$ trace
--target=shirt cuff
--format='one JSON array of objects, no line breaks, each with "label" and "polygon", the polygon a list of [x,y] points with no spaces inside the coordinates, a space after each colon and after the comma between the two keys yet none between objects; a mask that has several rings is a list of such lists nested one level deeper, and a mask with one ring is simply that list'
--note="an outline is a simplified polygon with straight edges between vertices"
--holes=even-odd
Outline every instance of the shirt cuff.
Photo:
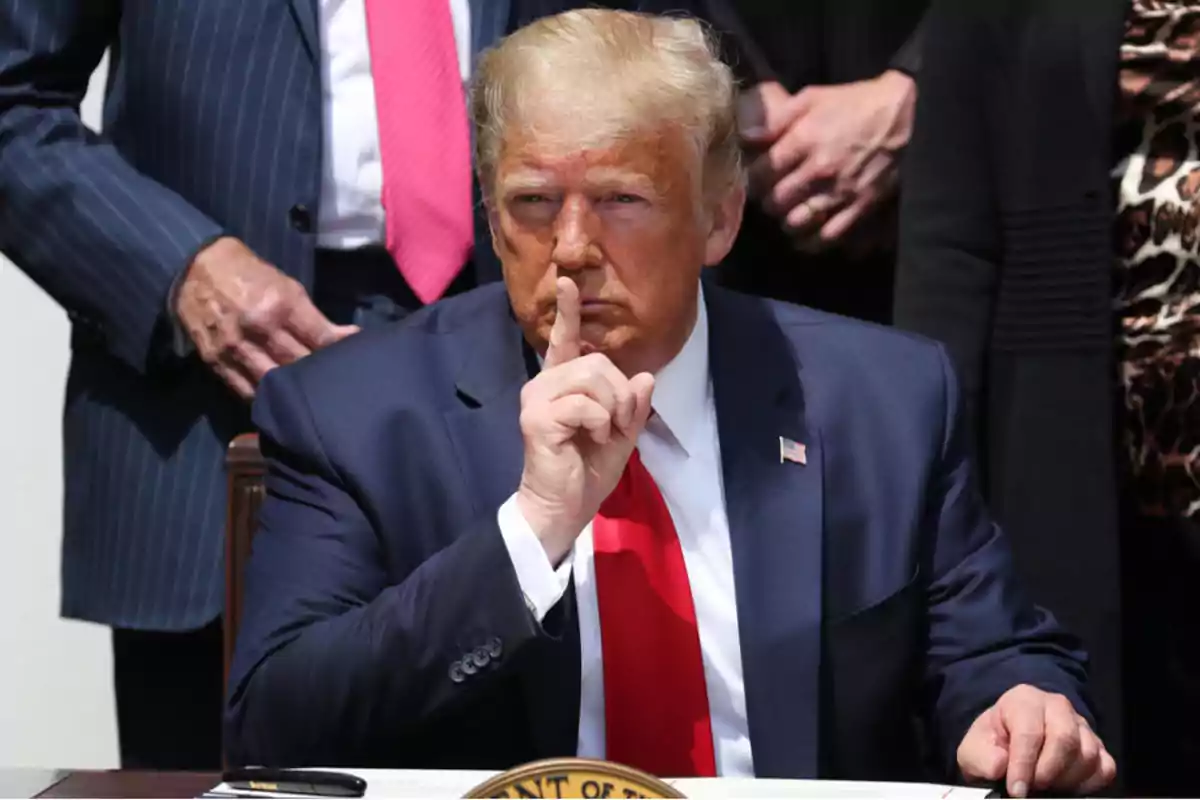
[{"label": "shirt cuff", "polygon": [[547,554],[540,541],[518,508],[515,493],[498,510],[498,525],[528,608],[540,624],[553,606],[563,597],[569,584],[573,560],[573,550],[557,568],[553,567]]},{"label": "shirt cuff", "polygon": [[184,329],[182,324],[175,313],[176,301],[186,270],[173,279],[168,295],[166,313],[170,324],[171,336],[171,350],[173,355],[180,358],[184,358],[191,355],[195,350],[194,344],[191,338]]}]

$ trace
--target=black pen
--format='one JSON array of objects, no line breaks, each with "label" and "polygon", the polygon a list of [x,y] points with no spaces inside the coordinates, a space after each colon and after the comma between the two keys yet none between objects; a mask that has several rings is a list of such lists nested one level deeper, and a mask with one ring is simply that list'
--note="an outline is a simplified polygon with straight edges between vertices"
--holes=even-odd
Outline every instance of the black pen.
[{"label": "black pen", "polygon": [[233,790],[330,797],[363,797],[367,784],[362,778],[345,773],[308,770],[294,770],[259,768],[239,768],[226,771],[223,776],[223,782]]}]

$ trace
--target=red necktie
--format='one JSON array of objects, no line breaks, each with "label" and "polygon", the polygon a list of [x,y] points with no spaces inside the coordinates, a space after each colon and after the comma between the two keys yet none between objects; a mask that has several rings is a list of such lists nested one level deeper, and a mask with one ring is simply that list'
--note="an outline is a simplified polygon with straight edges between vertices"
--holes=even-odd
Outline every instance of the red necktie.
[{"label": "red necktie", "polygon": [[382,200],[386,213],[387,247],[415,295],[425,304],[440,297],[468,259],[473,241],[473,225],[470,138],[452,21],[447,0],[366,0],[373,77],[377,107],[383,174]]},{"label": "red necktie", "polygon": [[603,503],[593,525],[595,574],[601,630],[606,729],[606,757],[662,777],[710,777],[716,775],[713,739],[696,616],[682,550],[670,513],[657,486],[634,451],[616,488]]}]

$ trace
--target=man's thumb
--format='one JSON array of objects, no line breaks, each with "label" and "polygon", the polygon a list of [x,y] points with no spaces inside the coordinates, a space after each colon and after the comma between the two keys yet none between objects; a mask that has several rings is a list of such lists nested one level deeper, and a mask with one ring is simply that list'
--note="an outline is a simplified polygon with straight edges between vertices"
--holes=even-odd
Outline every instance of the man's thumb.
[{"label": "man's thumb", "polygon": [[652,412],[652,397],[655,383],[653,375],[649,373],[639,373],[630,379],[630,387],[634,394],[635,400],[635,406],[628,434],[631,439],[635,440],[645,426]]},{"label": "man's thumb", "polygon": [[761,144],[773,142],[785,128],[779,110],[789,98],[788,92],[777,82],[763,82],[742,92],[737,102],[737,117],[739,133],[746,142]]}]

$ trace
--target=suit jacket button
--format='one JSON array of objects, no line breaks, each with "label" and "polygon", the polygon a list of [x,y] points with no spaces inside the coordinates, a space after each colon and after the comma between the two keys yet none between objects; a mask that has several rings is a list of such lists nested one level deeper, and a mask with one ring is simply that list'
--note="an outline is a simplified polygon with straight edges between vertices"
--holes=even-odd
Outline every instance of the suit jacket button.
[{"label": "suit jacket button", "polygon": [[480,669],[487,667],[491,660],[491,657],[485,648],[481,647],[475,650],[470,656],[470,659],[474,666]]},{"label": "suit jacket button", "polygon": [[489,655],[494,660],[500,659],[503,653],[503,647],[501,639],[494,637],[488,641],[485,646]]},{"label": "suit jacket button", "polygon": [[478,668],[472,659],[472,654],[468,653],[462,659],[459,663],[461,670],[464,675],[469,676],[476,674],[478,672]]},{"label": "suit jacket button", "polygon": [[312,232],[313,225],[312,214],[306,205],[302,204],[296,204],[289,211],[289,220],[293,228],[299,232],[308,234]]},{"label": "suit jacket button", "polygon": [[462,662],[456,661],[451,664],[449,671],[450,680],[454,683],[459,684],[465,680],[465,677]]}]

